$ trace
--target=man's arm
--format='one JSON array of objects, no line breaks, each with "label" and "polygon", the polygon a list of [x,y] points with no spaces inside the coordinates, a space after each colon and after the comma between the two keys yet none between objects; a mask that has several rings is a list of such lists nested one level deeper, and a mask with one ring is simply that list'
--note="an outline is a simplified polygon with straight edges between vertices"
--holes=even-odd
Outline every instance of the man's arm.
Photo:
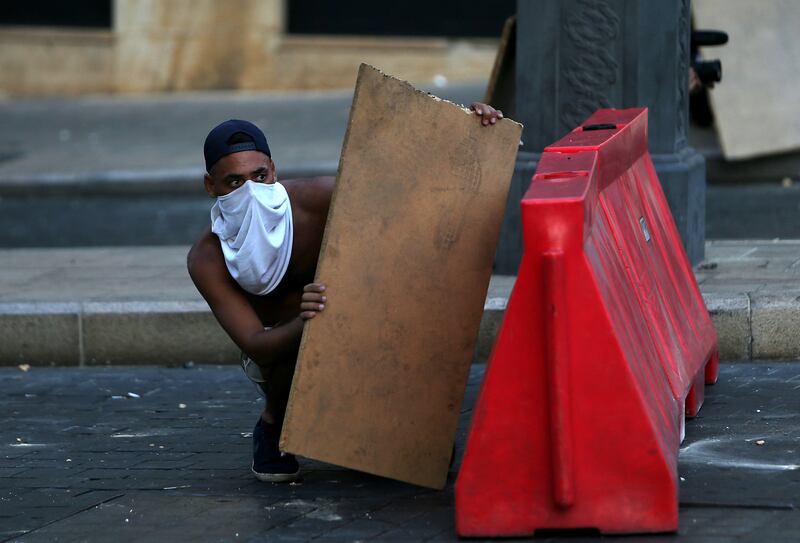
[{"label": "man's arm", "polygon": [[297,351],[302,333],[304,319],[312,318],[319,311],[324,299],[318,286],[310,285],[306,287],[301,304],[302,311],[297,318],[266,331],[258,316],[245,295],[229,275],[220,251],[212,245],[217,240],[205,235],[202,240],[192,248],[187,259],[189,273],[196,286],[209,305],[217,320],[238,347],[260,366],[272,366],[289,361]]}]

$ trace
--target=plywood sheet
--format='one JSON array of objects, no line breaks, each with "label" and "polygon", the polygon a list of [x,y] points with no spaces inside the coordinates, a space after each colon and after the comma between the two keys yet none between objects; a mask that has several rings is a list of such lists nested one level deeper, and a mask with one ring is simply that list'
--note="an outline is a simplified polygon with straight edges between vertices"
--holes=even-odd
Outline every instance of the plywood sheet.
[{"label": "plywood sheet", "polygon": [[361,65],[316,278],[328,285],[326,310],[305,326],[281,441],[281,449],[326,462],[429,487],[444,487],[457,422],[492,268],[493,258],[522,127],[508,118],[491,127],[481,127],[473,112],[426,94],[367,65]]},{"label": "plywood sheet", "polygon": [[693,5],[695,25],[699,29],[720,29],[728,32],[730,39],[725,46],[708,48],[703,51],[705,58],[718,58],[722,61],[723,79],[710,93],[718,133],[724,154],[729,159],[742,159],[800,149],[800,75],[797,68],[800,55],[800,34],[797,29],[800,18],[800,3],[793,0],[766,0],[755,3],[749,0],[694,0]]}]

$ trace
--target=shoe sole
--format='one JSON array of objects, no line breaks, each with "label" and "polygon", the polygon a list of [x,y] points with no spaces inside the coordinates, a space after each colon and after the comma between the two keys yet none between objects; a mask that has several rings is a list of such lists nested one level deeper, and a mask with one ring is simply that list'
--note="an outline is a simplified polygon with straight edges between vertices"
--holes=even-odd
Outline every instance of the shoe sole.
[{"label": "shoe sole", "polygon": [[262,482],[269,482],[273,483],[286,482],[291,482],[296,481],[299,477],[300,470],[293,473],[260,473],[255,471],[251,464],[251,471],[258,480]]}]

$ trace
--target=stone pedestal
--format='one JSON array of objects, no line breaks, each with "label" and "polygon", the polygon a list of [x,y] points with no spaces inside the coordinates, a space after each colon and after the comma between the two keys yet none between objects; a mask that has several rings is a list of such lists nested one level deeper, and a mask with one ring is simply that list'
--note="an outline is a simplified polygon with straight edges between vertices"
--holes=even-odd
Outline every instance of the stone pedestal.
[{"label": "stone pedestal", "polygon": [[528,188],[537,166],[540,153],[532,153],[521,151],[518,154],[512,180],[510,185],[508,199],[501,229],[501,233],[496,252],[494,274],[516,275],[521,258],[523,244],[522,239],[520,202]]},{"label": "stone pedestal", "polygon": [[660,179],[691,262],[698,263],[704,255],[705,199],[705,167],[703,157],[687,145],[690,0],[652,1],[641,0],[518,0],[517,17],[515,108],[512,118],[524,123],[523,144],[517,163],[495,273],[515,274],[522,250],[519,230],[519,199],[528,186],[538,153],[578,125],[597,109],[608,107],[621,108],[643,106],[649,107],[649,147]]}]

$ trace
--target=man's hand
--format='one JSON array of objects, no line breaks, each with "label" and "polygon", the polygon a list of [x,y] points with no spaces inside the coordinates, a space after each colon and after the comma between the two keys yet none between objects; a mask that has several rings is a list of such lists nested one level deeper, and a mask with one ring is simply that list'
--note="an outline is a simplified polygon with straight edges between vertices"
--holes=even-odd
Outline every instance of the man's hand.
[{"label": "man's hand", "polygon": [[473,102],[470,107],[471,110],[475,111],[477,115],[481,117],[481,124],[484,126],[494,125],[498,120],[503,118],[503,113],[486,104],[478,102]]},{"label": "man's hand", "polygon": [[318,313],[324,310],[325,304],[327,298],[323,293],[327,287],[323,284],[319,283],[313,283],[306,285],[303,289],[303,293],[301,299],[301,309],[300,318],[304,321],[311,319]]}]

